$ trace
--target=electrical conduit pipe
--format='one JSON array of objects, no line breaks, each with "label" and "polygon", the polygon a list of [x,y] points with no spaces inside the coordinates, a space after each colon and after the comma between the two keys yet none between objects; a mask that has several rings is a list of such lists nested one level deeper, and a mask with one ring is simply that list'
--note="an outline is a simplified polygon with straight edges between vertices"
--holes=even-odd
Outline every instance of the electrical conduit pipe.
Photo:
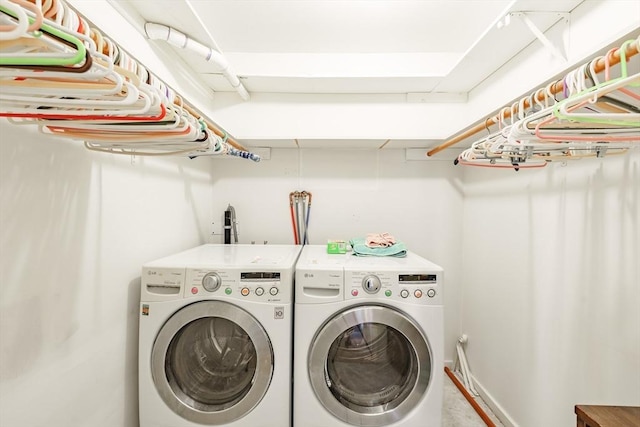
[{"label": "electrical conduit pipe", "polygon": [[466,335],[462,335],[458,340],[456,347],[459,362],[461,370],[463,377],[464,383],[469,392],[475,396],[478,396],[479,394],[475,389],[466,357],[463,346],[467,341],[468,339]]},{"label": "electrical conduit pipe", "polygon": [[220,70],[224,76],[235,89],[243,100],[248,101],[250,96],[246,89],[232,70],[226,58],[219,52],[190,38],[185,34],[171,27],[160,24],[147,22],[144,27],[146,35],[151,40],[163,40],[177,47],[189,50],[203,57],[206,61],[214,63]]}]

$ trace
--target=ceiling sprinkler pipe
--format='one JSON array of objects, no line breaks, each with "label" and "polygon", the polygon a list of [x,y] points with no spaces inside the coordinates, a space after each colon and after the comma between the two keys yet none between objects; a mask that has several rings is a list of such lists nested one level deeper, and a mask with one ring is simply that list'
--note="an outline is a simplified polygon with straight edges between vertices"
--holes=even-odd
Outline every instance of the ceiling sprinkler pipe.
[{"label": "ceiling sprinkler pipe", "polygon": [[226,58],[219,52],[190,38],[185,34],[171,27],[155,23],[147,22],[144,27],[147,37],[152,40],[163,40],[179,48],[189,50],[204,58],[206,61],[214,63],[220,70],[224,76],[239,94],[243,100],[248,101],[250,97],[249,93],[240,81],[238,77],[232,70]]}]

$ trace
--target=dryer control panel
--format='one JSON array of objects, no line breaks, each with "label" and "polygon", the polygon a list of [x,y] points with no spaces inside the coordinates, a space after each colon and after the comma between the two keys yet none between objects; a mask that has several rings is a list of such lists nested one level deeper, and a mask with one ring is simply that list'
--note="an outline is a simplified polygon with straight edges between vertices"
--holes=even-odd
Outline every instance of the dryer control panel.
[{"label": "dryer control panel", "polygon": [[237,299],[243,301],[253,301],[269,303],[284,303],[291,302],[291,286],[281,272],[273,271],[253,271],[194,269],[187,270],[187,275],[184,298],[214,296],[221,298]]},{"label": "dryer control panel", "polygon": [[402,273],[386,271],[347,271],[345,275],[345,299],[369,299],[392,300],[415,304],[428,305],[439,305],[443,303],[441,272]]}]

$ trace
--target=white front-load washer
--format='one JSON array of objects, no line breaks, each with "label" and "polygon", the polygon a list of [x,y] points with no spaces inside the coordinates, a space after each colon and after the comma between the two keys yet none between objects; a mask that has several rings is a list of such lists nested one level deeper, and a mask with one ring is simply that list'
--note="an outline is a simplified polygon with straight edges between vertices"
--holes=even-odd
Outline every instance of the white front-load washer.
[{"label": "white front-load washer", "polygon": [[391,426],[396,427],[440,427],[443,395],[444,358],[443,273],[442,268],[409,251],[405,258],[385,257],[361,257],[348,254],[340,255],[327,255],[325,246],[305,246],[297,262],[295,286],[294,355],[294,427],[311,427]]},{"label": "white front-load washer", "polygon": [[139,340],[139,381],[140,427],[188,427],[217,426],[240,427],[285,427],[291,425],[291,367],[294,266],[302,247],[290,245],[205,245],[145,264],[142,269]]}]

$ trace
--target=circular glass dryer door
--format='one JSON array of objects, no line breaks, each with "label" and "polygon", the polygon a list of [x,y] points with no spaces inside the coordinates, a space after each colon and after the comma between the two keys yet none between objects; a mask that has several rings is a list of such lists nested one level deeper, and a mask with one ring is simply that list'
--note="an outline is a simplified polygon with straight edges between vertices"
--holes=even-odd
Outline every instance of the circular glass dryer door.
[{"label": "circular glass dryer door", "polygon": [[431,353],[427,340],[418,327],[409,317],[389,307],[377,306],[357,306],[342,312],[330,319],[318,332],[310,348],[308,366],[311,384],[318,399],[329,412],[346,423],[359,426],[385,426],[400,420],[418,404],[427,391],[432,373]]},{"label": "circular glass dryer door", "polygon": [[219,301],[203,301],[186,306],[174,314],[163,326],[157,336],[151,354],[151,368],[155,386],[165,403],[177,414],[188,420],[205,425],[226,424],[247,414],[258,404],[265,394],[271,381],[273,370],[273,352],[271,343],[265,330],[255,318],[237,306]]}]

